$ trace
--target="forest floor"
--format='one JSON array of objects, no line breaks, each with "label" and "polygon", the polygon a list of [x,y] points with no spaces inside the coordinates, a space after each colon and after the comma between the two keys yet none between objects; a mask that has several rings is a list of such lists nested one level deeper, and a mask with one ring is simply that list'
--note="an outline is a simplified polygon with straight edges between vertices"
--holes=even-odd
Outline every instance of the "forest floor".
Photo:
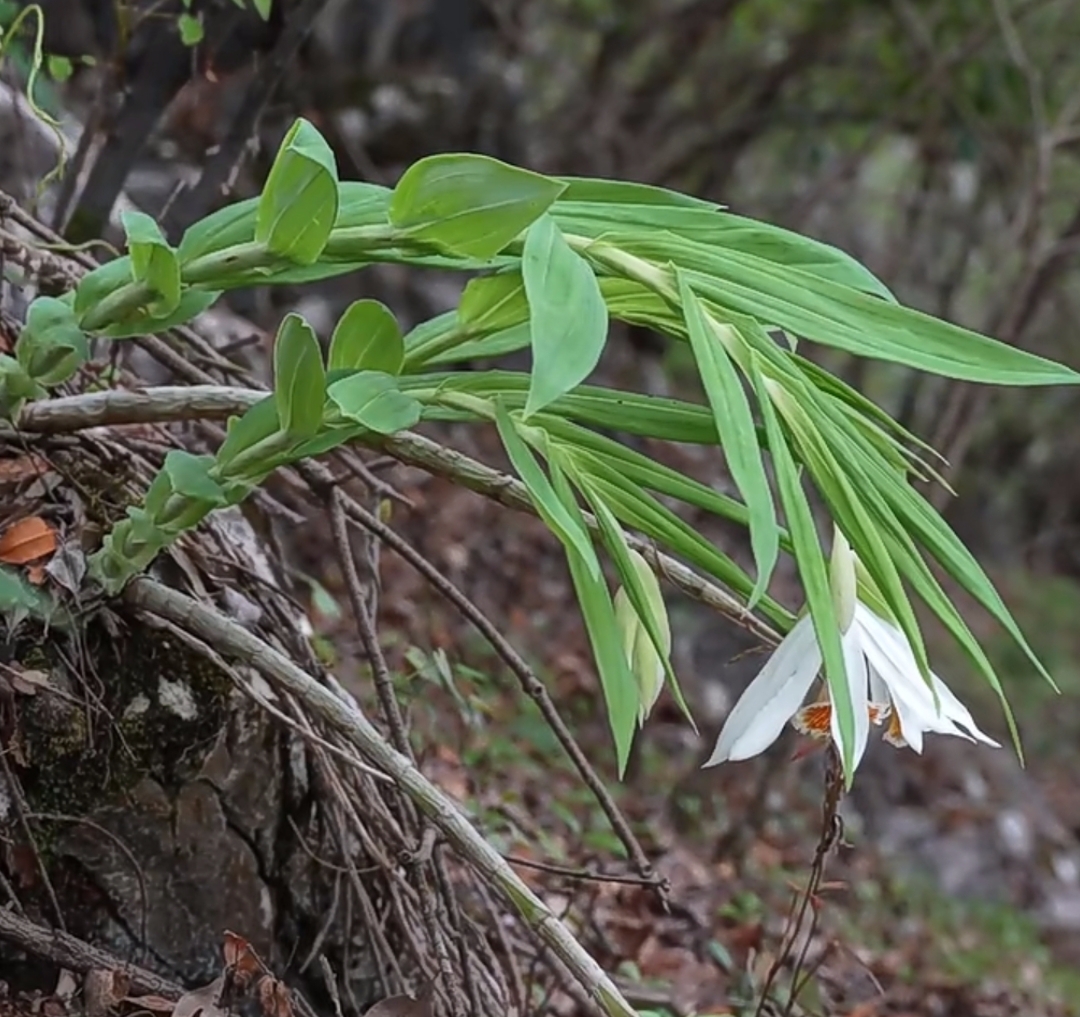
[{"label": "forest floor", "polygon": [[[720,722],[703,722],[699,740],[666,695],[643,731],[625,781],[616,780],[606,721],[586,642],[556,545],[536,519],[491,507],[478,497],[407,471],[389,477],[417,508],[395,511],[395,523],[490,614],[540,673],[590,760],[600,771],[668,890],[665,896],[636,876],[625,851],[535,707],[476,634],[436,601],[389,552],[383,555],[382,627],[399,666],[398,684],[425,771],[460,802],[523,876],[577,932],[643,1011],[666,1015],[811,1014],[881,1017],[1041,1017],[1080,1013],[1080,954],[1075,912],[1080,802],[1067,774],[1074,765],[1080,709],[1032,681],[1009,684],[1029,757],[1022,771],[1011,748],[988,750],[951,739],[933,738],[924,757],[875,745],[841,813],[846,823],[840,843],[829,855],[816,892],[806,896],[822,822],[823,772],[821,754],[793,761],[799,739],[791,733],[765,759],[703,771],[697,767]],[[1076,683],[1078,593],[1071,583],[1001,577],[1004,593],[1065,688]],[[311,613],[322,649],[362,696],[371,683],[364,681],[336,577],[322,569]],[[933,658],[986,726],[1008,745],[995,695],[977,685],[945,645],[933,645]],[[684,679],[691,702],[706,702],[709,683],[723,685],[730,661],[716,658]],[[982,634],[1007,675],[1023,676],[1023,668],[991,631]],[[694,638],[676,613],[676,643]],[[306,561],[328,561],[309,547]],[[555,1008],[575,1012],[569,999]]]}]

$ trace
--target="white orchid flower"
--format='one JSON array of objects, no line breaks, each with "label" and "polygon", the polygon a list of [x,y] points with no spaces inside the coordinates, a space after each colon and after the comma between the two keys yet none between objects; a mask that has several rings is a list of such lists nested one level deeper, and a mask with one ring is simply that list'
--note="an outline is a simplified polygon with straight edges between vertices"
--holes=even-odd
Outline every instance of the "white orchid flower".
[{"label": "white orchid flower", "polygon": [[[841,641],[855,722],[852,770],[857,766],[865,751],[871,725],[887,724],[883,738],[889,743],[921,753],[924,732],[953,735],[999,747],[977,727],[970,713],[935,673],[927,685],[907,638],[900,629],[855,598],[854,557],[840,534],[834,548],[831,579],[841,625]],[[809,614],[798,621],[735,705],[705,766],[746,759],[762,752],[778,738],[788,720],[802,733],[824,740],[831,736],[844,757],[837,715],[828,692],[817,702],[802,706],[821,669],[823,658]]]}]

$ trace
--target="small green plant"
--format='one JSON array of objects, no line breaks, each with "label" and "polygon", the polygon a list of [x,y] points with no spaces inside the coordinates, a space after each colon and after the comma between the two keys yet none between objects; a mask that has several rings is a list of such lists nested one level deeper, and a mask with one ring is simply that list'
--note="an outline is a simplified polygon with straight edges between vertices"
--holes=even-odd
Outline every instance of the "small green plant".
[{"label": "small green plant", "polygon": [[[311,326],[288,314],[275,337],[273,394],[252,393],[247,411],[230,421],[227,438],[213,456],[172,451],[142,504],[114,527],[90,562],[90,574],[111,595],[146,568],[158,553],[215,509],[242,501],[275,469],[350,442],[377,443],[424,420],[462,421],[495,429],[536,510],[562,545],[593,649],[621,772],[661,674],[680,702],[662,599],[630,547],[633,532],[698,568],[785,632],[796,620],[767,591],[780,553],[796,560],[835,715],[835,732],[849,780],[858,757],[856,733],[866,727],[865,665],[845,652],[844,628],[856,596],[887,620],[912,659],[903,693],[912,695],[911,674],[937,697],[911,597],[924,601],[999,695],[997,675],[933,571],[940,567],[1000,622],[1039,673],[1046,673],[980,566],[910,479],[936,476],[924,446],[869,400],[800,353],[801,339],[969,382],[1031,386],[1077,383],[1074,371],[899,305],[882,283],[846,254],[798,235],[722,211],[712,203],[654,187],[612,181],[544,176],[479,155],[441,154],[414,163],[393,188],[338,180],[332,150],[311,124],[299,119],[286,135],[260,197],[224,208],[191,227],[174,249],[147,215],[126,214],[128,254],[84,276],[72,293],[35,300],[13,356],[0,356],[0,405],[8,416],[72,376],[87,355],[87,336],[123,339],[187,322],[232,288],[314,282],[383,262],[474,273],[457,308],[403,334],[388,307],[359,300],[337,322],[326,358]],[[702,405],[588,385],[614,320],[649,326],[687,345],[707,396]],[[605,431],[716,447],[723,453],[742,500],[725,496],[614,439]],[[748,529],[756,573],[751,575],[671,510],[672,500],[718,515]],[[809,478],[834,520],[845,580],[832,576],[815,524],[804,479]],[[531,371],[454,372],[455,362],[531,348]],[[598,546],[606,552],[622,587],[617,602],[603,574]]]}]

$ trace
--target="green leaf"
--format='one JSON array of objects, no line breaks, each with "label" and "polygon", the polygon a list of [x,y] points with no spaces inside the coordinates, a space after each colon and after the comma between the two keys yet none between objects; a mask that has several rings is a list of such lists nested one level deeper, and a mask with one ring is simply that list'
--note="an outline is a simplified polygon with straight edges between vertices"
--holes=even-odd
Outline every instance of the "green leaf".
[{"label": "green leaf", "polygon": [[560,196],[560,202],[572,202],[602,205],[630,205],[668,207],[695,209],[706,213],[714,211],[722,206],[710,201],[656,186],[625,181],[580,177],[555,178],[566,187]]},{"label": "green leaf", "polygon": [[525,411],[526,417],[540,410],[581,383],[597,365],[607,337],[607,311],[595,275],[587,262],[572,250],[550,217],[542,216],[527,230],[522,258],[524,286],[528,298],[533,355],[532,375]]},{"label": "green leaf", "polygon": [[132,278],[136,282],[149,286],[158,297],[148,305],[148,310],[154,317],[163,317],[173,312],[179,306],[181,297],[181,278],[180,267],[176,252],[171,248],[155,220],[148,215],[135,211],[125,211],[120,216],[129,247]]},{"label": "green leaf", "polygon": [[73,65],[71,60],[66,57],[51,54],[47,58],[47,68],[49,76],[57,83],[62,83],[67,81],[71,76],[73,72]]},{"label": "green leaf", "polygon": [[172,490],[176,493],[198,501],[215,505],[222,505],[226,502],[224,489],[209,473],[215,464],[215,457],[210,455],[195,455],[185,451],[173,449],[168,452],[164,461],[163,470],[168,476]]},{"label": "green leaf", "polygon": [[[671,441],[710,445],[719,444],[714,418],[710,408],[673,399],[583,385],[560,398],[549,407],[549,411],[594,426]],[[490,398],[503,397],[509,410],[523,407],[530,382],[529,376],[516,372],[492,370],[481,372],[432,373],[417,377],[417,382],[454,391],[468,392]]]},{"label": "green leaf", "polygon": [[298,118],[283,141],[269,174],[258,205],[254,239],[265,244],[270,251],[301,265],[310,265],[319,260],[338,216],[338,189],[336,164],[332,150],[313,125],[303,118]]},{"label": "green leaf", "polygon": [[195,46],[204,39],[204,27],[200,17],[184,13],[179,16],[177,23],[182,43],[188,47]]},{"label": "green leaf", "polygon": [[226,438],[217,451],[216,459],[221,466],[227,468],[229,462],[242,452],[269,438],[280,430],[276,399],[272,396],[268,396],[253,405],[241,417],[231,417],[228,423]]},{"label": "green leaf", "polygon": [[263,21],[268,21],[270,16],[273,0],[252,0],[255,9]]},{"label": "green leaf", "polygon": [[839,249],[777,226],[727,213],[720,213],[715,217],[720,231],[715,239],[718,244],[781,265],[791,266],[843,285],[871,294],[893,304],[898,303],[887,287],[854,258]]},{"label": "green leaf", "polygon": [[[203,256],[254,241],[256,220],[261,198],[253,198],[225,206],[195,223],[187,229],[178,246],[182,265]],[[345,181],[338,184],[339,202],[335,228],[358,227],[386,224],[390,190],[380,185],[355,181]]]},{"label": "green leaf", "polygon": [[569,512],[555,492],[529,447],[518,432],[518,424],[500,403],[496,403],[496,426],[511,463],[524,484],[538,513],[549,528],[568,549],[573,549],[593,577],[600,578],[600,565],[587,529],[574,513]]},{"label": "green leaf", "polygon": [[[600,493],[589,485],[588,476],[583,476],[579,484],[597,521],[604,544],[608,550],[619,574],[624,593],[641,627],[640,637],[632,640],[627,659],[646,699],[656,678],[650,671],[658,665],[667,679],[677,703],[696,732],[697,728],[683,694],[670,660],[671,648],[671,634],[666,607],[656,574],[641,555],[630,548],[617,518],[604,501]],[[643,704],[647,716],[652,701]],[[638,719],[645,720],[640,710]]]},{"label": "green leaf", "polygon": [[[827,410],[810,419],[810,407],[816,404],[808,386],[803,386],[778,403],[778,407],[819,490],[826,499],[834,519],[838,522],[862,564],[875,581],[892,615],[907,639],[924,677],[929,676],[929,664],[919,626],[901,582],[896,565],[864,503],[872,503],[882,497],[874,485],[856,484],[849,478],[850,458],[844,458],[843,467],[825,437],[821,425],[827,425]],[[835,434],[830,427],[828,432],[835,439]]]},{"label": "green leaf", "polygon": [[321,425],[326,394],[326,376],[319,342],[312,327],[299,315],[291,313],[286,316],[278,330],[274,346],[274,393],[281,429],[284,433],[301,438],[314,435]]},{"label": "green leaf", "polygon": [[106,263],[91,271],[81,278],[75,287],[74,311],[80,319],[110,294],[129,282],[133,274],[130,256],[125,256]]},{"label": "green leaf", "polygon": [[482,338],[462,343],[435,355],[424,362],[433,365],[451,363],[480,359],[492,359],[528,348],[531,344],[531,329],[528,322],[523,322],[517,325],[500,330]]},{"label": "green leaf", "polygon": [[986,383],[1025,386],[1080,382],[1080,375],[1074,370],[917,311],[891,304],[797,268],[774,265],[761,259],[731,251],[713,250],[713,273],[692,272],[690,278],[696,291],[722,306],[823,344],[862,356],[897,363],[955,379]]},{"label": "green leaf", "polygon": [[147,311],[141,311],[127,317],[121,322],[109,326],[100,333],[109,338],[118,339],[163,332],[192,320],[216,302],[220,296],[220,292],[194,289],[185,289],[182,294],[179,303],[170,313],[163,315],[156,315]]},{"label": "green leaf", "polygon": [[[749,527],[749,512],[741,502],[654,460],[606,436],[598,434],[570,421],[544,413],[534,421],[565,444],[588,450],[593,455],[600,458],[610,467],[641,486]],[[782,531],[780,536],[782,547],[788,538]]]},{"label": "green leaf", "polygon": [[68,380],[89,356],[88,342],[69,303],[58,298],[40,295],[30,305],[15,351],[18,362],[32,379],[40,385],[53,386]]},{"label": "green leaf", "polygon": [[567,186],[558,181],[479,155],[440,154],[421,159],[408,169],[395,187],[389,209],[390,222],[416,239],[429,241],[452,253],[483,259],[495,256],[546,211]]},{"label": "green leaf", "polygon": [[814,629],[822,652],[827,680],[839,727],[843,768],[849,787],[854,775],[855,718],[841,642],[839,626],[829,584],[827,568],[814,522],[813,515],[764,378],[758,374],[756,381],[757,394],[766,428],[781,500],[786,516],[801,580],[804,586]]},{"label": "green leaf", "polygon": [[328,389],[329,398],[338,408],[342,416],[378,433],[389,434],[414,426],[420,419],[422,407],[418,401],[400,390],[397,379],[386,373],[374,371],[362,371],[333,382]]},{"label": "green leaf", "polygon": [[[598,491],[610,508],[623,523],[637,530],[703,570],[742,597],[747,597],[754,584],[748,575],[734,562],[703,537],[696,529],[640,487],[623,473],[592,453],[574,448],[570,453],[582,471],[588,474],[590,486]],[[763,597],[758,608],[782,630],[791,628],[792,615],[769,597]]]},{"label": "green leaf", "polygon": [[[581,609],[597,666],[615,744],[619,778],[624,774],[637,725],[639,694],[637,682],[624,653],[612,598],[601,572],[592,568],[595,553],[589,558],[583,557],[574,543],[564,544],[571,577]],[[556,463],[552,463],[552,494],[576,532],[587,533],[586,524],[568,481]]]},{"label": "green leaf", "polygon": [[779,555],[779,527],[750,404],[737,369],[725,344],[741,344],[741,338],[731,326],[709,322],[699,301],[681,272],[677,272],[680,299],[685,314],[690,343],[702,382],[712,410],[727,462],[733,479],[747,506],[752,546],[757,572],[757,580],[747,606],[752,609],[767,588]]},{"label": "green leaf", "polygon": [[507,272],[475,278],[468,283],[462,295],[457,312],[459,322],[471,333],[493,333],[528,321],[530,310],[524,279],[519,269]]},{"label": "green leaf", "polygon": [[402,335],[396,320],[388,308],[377,300],[363,299],[351,304],[339,320],[331,338],[327,367],[331,371],[340,369],[378,371],[393,375],[400,374],[404,360],[404,345]]}]

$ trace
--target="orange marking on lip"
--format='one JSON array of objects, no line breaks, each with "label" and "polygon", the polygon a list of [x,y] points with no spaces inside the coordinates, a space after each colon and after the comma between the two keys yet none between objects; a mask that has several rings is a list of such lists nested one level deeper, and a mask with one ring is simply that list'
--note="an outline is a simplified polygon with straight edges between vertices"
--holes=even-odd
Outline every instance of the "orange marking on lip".
[{"label": "orange marking on lip", "polygon": [[797,730],[814,738],[824,738],[829,736],[831,728],[831,717],[832,709],[830,703],[814,703],[799,710],[793,719],[793,723]]}]

